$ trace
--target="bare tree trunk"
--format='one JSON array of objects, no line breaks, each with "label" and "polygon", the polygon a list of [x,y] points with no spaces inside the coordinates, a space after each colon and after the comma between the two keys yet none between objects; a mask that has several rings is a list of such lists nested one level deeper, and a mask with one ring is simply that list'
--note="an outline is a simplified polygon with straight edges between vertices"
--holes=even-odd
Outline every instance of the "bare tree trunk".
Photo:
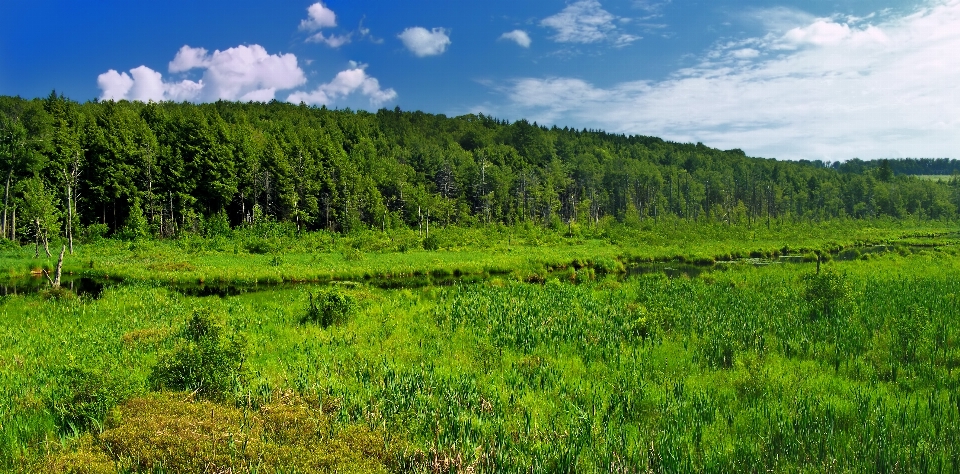
[{"label": "bare tree trunk", "polygon": [[60,252],[57,265],[56,266],[56,270],[54,284],[55,288],[59,288],[61,284],[62,268],[66,246],[62,246],[61,252]]},{"label": "bare tree trunk", "polygon": [[62,266],[64,258],[64,254],[66,250],[66,246],[64,245],[61,250],[55,270],[55,278],[51,278],[48,272],[44,268],[43,273],[47,278],[51,285],[51,287],[57,289],[61,287]]},{"label": "bare tree trunk", "polygon": [[67,190],[68,211],[67,234],[69,245],[70,254],[73,255],[74,251],[73,238],[72,232],[73,224],[72,194],[72,186],[68,183]]},{"label": "bare tree trunk", "polygon": [[35,254],[34,258],[39,258],[39,245],[41,236],[40,235],[39,222],[35,221],[36,225],[35,226]]},{"label": "bare tree trunk", "polygon": [[5,190],[4,207],[2,225],[2,232],[5,237],[7,234],[7,214],[10,190],[10,184],[12,176],[13,167],[11,166],[6,183]]},{"label": "bare tree trunk", "polygon": [[52,257],[52,255],[49,249],[49,243],[48,236],[46,232],[42,232],[43,239],[45,252],[47,256],[48,257]]}]

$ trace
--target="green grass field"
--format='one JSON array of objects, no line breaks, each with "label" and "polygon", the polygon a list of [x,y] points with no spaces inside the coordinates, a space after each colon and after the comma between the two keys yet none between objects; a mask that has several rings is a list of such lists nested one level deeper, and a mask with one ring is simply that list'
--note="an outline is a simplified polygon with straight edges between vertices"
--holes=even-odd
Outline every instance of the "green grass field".
[{"label": "green grass field", "polygon": [[[567,236],[537,229],[438,229],[434,251],[425,251],[416,234],[280,237],[250,235],[158,242],[103,242],[83,244],[65,267],[78,274],[124,281],[105,288],[99,298],[29,292],[0,297],[0,469],[19,472],[957,472],[960,463],[960,257],[955,224],[837,221],[749,228],[667,223],[636,230],[614,227]],[[224,296],[194,296],[176,283],[282,281],[299,283]],[[630,276],[630,266],[650,261],[701,263],[699,276],[667,277],[661,270]],[[32,249],[7,248],[0,257],[12,277],[53,263],[49,259],[32,260]],[[781,263],[780,254],[804,256],[820,251],[825,263]],[[435,286],[431,280],[472,274],[474,283]],[[398,283],[393,290],[373,284],[388,276]],[[757,263],[713,264],[753,257]]]}]

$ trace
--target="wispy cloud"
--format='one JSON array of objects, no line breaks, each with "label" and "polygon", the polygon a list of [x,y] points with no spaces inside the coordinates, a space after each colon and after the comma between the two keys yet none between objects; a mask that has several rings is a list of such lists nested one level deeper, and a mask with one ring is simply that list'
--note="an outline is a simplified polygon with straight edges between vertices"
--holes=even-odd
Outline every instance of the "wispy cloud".
[{"label": "wispy cloud", "polygon": [[797,11],[767,10],[768,35],[724,43],[707,52],[698,66],[680,70],[667,80],[626,82],[603,88],[579,79],[562,77],[516,79],[498,88],[509,99],[507,107],[485,109],[505,116],[524,117],[544,123],[570,122],[619,132],[655,135],[678,141],[699,141],[722,148],[743,148],[753,155],[793,159],[808,158],[835,160],[855,157],[952,156],[960,146],[960,70],[952,59],[960,48],[960,0],[944,1],[898,17],[882,16],[883,20],[872,23],[870,18],[815,18]]},{"label": "wispy cloud", "polygon": [[409,27],[397,36],[409,50],[415,55],[419,57],[433,56],[442,54],[451,43],[447,30],[444,28],[434,28],[431,30],[421,27]]},{"label": "wispy cloud", "polygon": [[811,24],[817,17],[804,11],[793,8],[781,6],[776,7],[762,8],[750,8],[745,10],[739,14],[745,21],[759,23],[771,34],[781,34],[793,28]]},{"label": "wispy cloud", "polygon": [[553,29],[555,33],[550,39],[560,43],[590,44],[605,41],[611,41],[617,46],[624,46],[636,41],[639,37],[621,32],[615,24],[620,18],[605,10],[598,0],[579,0],[565,7],[561,12],[544,19],[540,22],[541,26]]},{"label": "wispy cloud", "polygon": [[338,35],[330,34],[329,36],[325,36],[321,31],[310,36],[306,41],[312,43],[320,43],[328,45],[330,47],[335,49],[351,42],[352,38],[352,34]]}]

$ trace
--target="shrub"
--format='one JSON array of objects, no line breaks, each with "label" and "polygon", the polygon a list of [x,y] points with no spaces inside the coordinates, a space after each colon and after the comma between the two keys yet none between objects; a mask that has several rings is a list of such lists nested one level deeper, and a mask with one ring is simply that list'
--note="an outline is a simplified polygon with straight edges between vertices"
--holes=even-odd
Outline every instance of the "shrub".
[{"label": "shrub", "polygon": [[98,242],[104,239],[110,230],[108,225],[100,223],[95,223],[86,227],[81,234],[81,240],[86,243],[93,243]]},{"label": "shrub", "polygon": [[65,287],[61,286],[62,287],[51,287],[41,291],[39,294],[43,299],[52,300],[68,300],[76,298],[76,294],[69,289]]},{"label": "shrub", "polygon": [[245,342],[241,336],[236,334],[227,337],[222,334],[222,328],[207,311],[196,311],[181,332],[180,338],[173,350],[161,354],[155,367],[149,378],[151,386],[155,389],[166,389],[190,391],[207,398],[221,398],[227,394],[242,381],[244,373],[243,367]]},{"label": "shrub", "polygon": [[313,322],[319,324],[324,328],[344,322],[356,309],[357,304],[355,299],[338,288],[330,288],[318,292],[316,296],[309,294],[309,301],[306,313],[301,319],[301,323]]},{"label": "shrub", "polygon": [[203,222],[203,234],[208,238],[216,238],[220,237],[227,238],[231,237],[232,233],[230,225],[229,219],[224,211],[219,211],[221,212],[212,215]]},{"label": "shrub", "polygon": [[118,230],[117,236],[122,240],[132,241],[144,239],[149,236],[149,226],[146,217],[144,216],[139,198],[135,197],[132,201],[128,217],[123,228]]},{"label": "shrub", "polygon": [[593,266],[598,274],[625,273],[625,267],[620,261],[613,258],[603,257],[596,257],[593,262]]},{"label": "shrub", "polygon": [[844,275],[831,270],[826,270],[820,273],[806,275],[803,279],[805,291],[805,298],[810,306],[809,316],[813,320],[837,317],[849,302],[850,288]]},{"label": "shrub", "polygon": [[254,254],[264,254],[277,253],[281,248],[281,241],[279,237],[274,236],[265,238],[255,237],[250,238],[244,242],[244,247],[247,252]]},{"label": "shrub", "polygon": [[342,253],[344,260],[349,261],[360,261],[364,259],[364,253],[357,249],[351,247],[344,249]]},{"label": "shrub", "polygon": [[434,251],[439,250],[440,246],[440,242],[435,234],[433,235],[429,235],[423,239],[422,245],[424,249],[430,251]]}]

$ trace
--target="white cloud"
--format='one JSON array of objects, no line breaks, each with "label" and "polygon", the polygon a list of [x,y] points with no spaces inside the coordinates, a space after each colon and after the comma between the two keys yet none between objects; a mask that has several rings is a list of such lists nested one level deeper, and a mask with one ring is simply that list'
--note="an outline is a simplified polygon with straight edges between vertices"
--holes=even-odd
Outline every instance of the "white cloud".
[{"label": "white cloud", "polygon": [[357,32],[360,38],[362,39],[366,38],[371,42],[375,44],[381,44],[385,41],[381,38],[373,36],[370,29],[363,26],[363,22],[365,21],[365,17],[361,19],[361,20],[358,26]]},{"label": "white cloud", "polygon": [[351,62],[349,69],[339,72],[331,82],[324,84],[311,92],[296,91],[287,98],[288,102],[297,103],[303,102],[312,105],[329,105],[339,99],[358,93],[368,98],[371,105],[376,107],[397,98],[397,93],[392,89],[382,89],[377,79],[368,75],[365,70],[366,65]]},{"label": "white cloud", "polygon": [[567,43],[593,43],[605,40],[616,28],[613,22],[617,17],[604,10],[598,0],[581,0],[567,6],[562,12],[541,20],[540,25],[554,29],[556,33],[553,39],[558,42]]},{"label": "white cloud", "polygon": [[198,69],[203,71],[201,79],[197,82],[187,79],[177,82],[164,82],[161,74],[145,66],[132,69],[129,75],[112,70],[98,76],[98,83],[103,93],[101,98],[105,100],[122,100],[155,101],[170,100],[181,101],[247,100],[270,101],[277,90],[290,89],[306,83],[306,77],[297,64],[297,59],[293,54],[275,55],[268,54],[260,45],[239,46],[222,51],[217,50],[210,54],[203,48],[182,47],[167,68],[173,73],[183,73]]},{"label": "white cloud", "polygon": [[502,34],[499,39],[504,40],[509,40],[514,42],[524,48],[529,48],[532,42],[530,37],[527,32],[518,29]]},{"label": "white cloud", "polygon": [[335,13],[321,2],[317,2],[308,7],[308,18],[301,21],[299,29],[305,31],[315,31],[324,28],[337,26]]},{"label": "white cloud", "polygon": [[700,141],[719,148],[741,148],[753,155],[792,159],[839,159],[909,156],[953,156],[960,147],[960,70],[952,59],[960,48],[960,1],[949,0],[900,17],[884,17],[882,22],[867,24],[845,19],[807,18],[807,24],[794,25],[782,14],[768,35],[722,45],[707,53],[701,65],[680,71],[663,81],[633,81],[602,88],[577,78],[522,78],[500,87],[511,104],[493,113],[550,123],[564,122],[618,132],[660,136],[672,140],[691,142]]},{"label": "white cloud", "polygon": [[447,30],[443,28],[435,28],[428,30],[422,27],[411,27],[406,29],[398,36],[406,47],[418,57],[423,57],[442,54],[451,43]]},{"label": "white cloud", "polygon": [[[613,22],[618,21],[623,24],[630,23],[630,19],[615,16],[604,9],[598,0],[579,0],[565,7],[561,12],[541,20],[540,25],[555,30],[552,40],[562,43],[573,43],[586,44],[607,41],[613,42],[615,47],[623,47],[641,38],[638,36],[622,33]],[[652,7],[646,4],[637,4],[641,8]]]},{"label": "white cloud", "polygon": [[207,55],[208,51],[203,48],[193,48],[185,44],[178,52],[174,59],[169,63],[168,68],[169,72],[174,73],[184,72],[196,68],[207,67],[209,59]]},{"label": "white cloud", "polygon": [[133,79],[126,73],[120,73],[113,69],[111,69],[106,72],[99,75],[97,80],[98,86],[102,91],[101,100],[119,100],[124,99],[133,85]]},{"label": "white cloud", "polygon": [[164,97],[166,87],[163,82],[161,74],[150,69],[145,66],[140,66],[130,71],[133,82],[131,87],[126,96],[131,100],[144,102],[153,101],[162,101]]},{"label": "white cloud", "polygon": [[178,83],[166,83],[166,87],[165,100],[180,102],[195,100],[201,94],[203,87],[202,81],[198,82],[188,80],[184,80]]},{"label": "white cloud", "polygon": [[[298,65],[296,56],[292,54],[270,55],[262,46],[256,45],[246,46],[242,45],[222,51],[217,50],[211,55],[204,55],[198,61],[194,50],[189,51],[190,61],[195,61],[196,67],[204,70],[202,81],[203,87],[200,96],[200,100],[237,100],[252,92],[258,92],[257,97],[264,97],[266,90],[288,89],[296,87],[306,82],[306,77]],[[183,48],[171,64],[188,64],[189,62],[180,58],[187,48]]]},{"label": "white cloud", "polygon": [[626,46],[638,40],[642,38],[635,35],[625,34],[620,34],[614,42],[614,46],[619,47]]},{"label": "white cloud", "polygon": [[[313,33],[306,40],[307,43],[321,43],[335,49],[352,42],[353,32],[342,35],[337,35],[333,34],[325,35],[320,29],[326,28],[337,27],[336,14],[321,2],[318,2],[308,7],[308,18],[301,21],[299,28],[302,31],[307,31]],[[364,31],[361,21],[361,29],[360,36],[363,37],[369,33],[369,30]]]},{"label": "white cloud", "polygon": [[774,34],[781,34],[793,28],[809,25],[815,21],[816,17],[806,12],[792,8],[779,7],[747,9],[740,15],[745,19],[752,22],[757,22],[763,25],[765,29]]},{"label": "white cloud", "polygon": [[731,57],[738,59],[750,59],[758,57],[761,53],[757,49],[749,48],[743,48],[734,50],[729,53]]},{"label": "white cloud", "polygon": [[306,42],[323,43],[335,49],[351,42],[352,38],[352,34],[342,35],[336,35],[332,34],[328,36],[324,36],[323,32],[319,32],[307,38]]},{"label": "white cloud", "polygon": [[635,0],[633,3],[635,7],[643,10],[647,12],[652,14],[659,15],[660,12],[664,7],[672,2],[672,0],[659,1],[643,0]]}]

